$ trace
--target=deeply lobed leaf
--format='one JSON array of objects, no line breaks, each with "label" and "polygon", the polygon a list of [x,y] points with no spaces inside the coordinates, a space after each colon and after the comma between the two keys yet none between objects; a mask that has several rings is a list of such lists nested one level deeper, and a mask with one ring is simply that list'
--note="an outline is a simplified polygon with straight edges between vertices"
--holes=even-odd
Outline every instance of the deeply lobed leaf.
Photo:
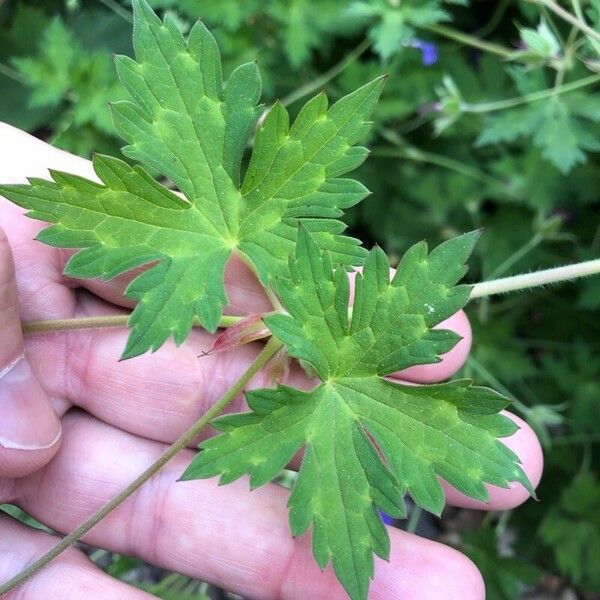
[{"label": "deeply lobed leaf", "polygon": [[[288,275],[288,256],[293,252],[297,225],[302,221],[322,247],[330,251],[336,265],[359,265],[366,255],[356,240],[342,235],[345,227],[338,217],[369,193],[359,182],[340,177],[363,162],[368,151],[354,145],[368,132],[368,120],[380,93],[384,78],[373,81],[329,107],[323,93],[307,103],[290,128],[286,108],[276,103],[258,130],[246,177],[241,174],[242,156],[260,113],[261,80],[255,63],[239,66],[223,85],[219,50],[213,37],[200,21],[193,27],[186,41],[170,16],[162,22],[144,0],[134,0],[134,59],[122,56],[116,58],[118,73],[132,100],[116,102],[112,107],[116,129],[129,144],[122,150],[127,157],[141,164],[134,167],[112,157],[96,156],[93,165],[101,184],[63,173],[52,172],[53,181],[34,179],[27,185],[0,186],[0,193],[29,211],[30,216],[56,224],[40,234],[40,240],[56,246],[80,248],[65,271],[71,276],[109,278],[136,267],[155,263],[131,283],[126,295],[139,301],[130,319],[131,331],[124,358],[159,348],[170,335],[181,344],[195,321],[214,332],[227,299],[223,284],[224,268],[232,252],[238,252],[252,265],[264,286],[274,277]],[[183,199],[154,181],[145,168],[156,170],[175,183]]]},{"label": "deeply lobed leaf", "polygon": [[432,328],[467,303],[470,287],[456,286],[478,235],[477,231],[449,241],[428,253],[425,243],[414,245],[404,256],[390,282],[388,258],[377,248],[368,255],[362,275],[357,275],[354,309],[349,319],[349,277],[343,269],[334,270],[327,252],[322,254],[308,232],[300,228],[295,259],[291,260],[291,279],[280,282],[278,289],[287,313],[265,317],[266,325],[321,382],[309,393],[284,386],[250,392],[246,395],[251,412],[222,417],[214,425],[224,433],[201,444],[201,450],[184,475],[185,479],[219,476],[223,484],[249,473],[252,488],[272,480],[300,449],[305,451],[298,477],[289,501],[291,530],[297,536],[312,527],[314,557],[322,569],[331,561],[337,576],[352,599],[366,598],[373,571],[373,553],[387,559],[390,544],[378,511],[401,517],[405,514],[403,495],[410,493],[416,504],[439,515],[445,502],[439,476],[468,496],[485,501],[489,497],[484,483],[507,487],[512,480],[520,482],[533,492],[517,456],[497,439],[515,433],[515,423],[499,413],[509,402],[496,392],[461,381],[425,386],[401,385],[383,377],[411,365],[435,362],[459,340],[455,334]]}]

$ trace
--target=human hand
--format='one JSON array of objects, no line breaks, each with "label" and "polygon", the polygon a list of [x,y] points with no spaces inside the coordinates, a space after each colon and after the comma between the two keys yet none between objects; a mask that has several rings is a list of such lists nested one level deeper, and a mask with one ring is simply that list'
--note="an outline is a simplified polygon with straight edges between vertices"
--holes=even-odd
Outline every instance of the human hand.
[{"label": "human hand", "polygon": [[[0,224],[7,236],[0,238],[0,363],[0,461],[0,502],[13,502],[58,532],[69,532],[134,479],[225,392],[250,364],[261,348],[257,344],[196,358],[211,346],[214,337],[197,328],[180,349],[168,342],[158,352],[118,363],[128,333],[124,329],[84,330],[28,337],[23,348],[19,320],[31,320],[114,314],[130,307],[121,294],[130,276],[108,282],[71,280],[61,274],[69,253],[31,241],[43,225],[24,217],[21,210],[0,198]],[[211,582],[253,599],[346,598],[329,567],[322,575],[311,556],[309,535],[292,540],[287,523],[287,490],[272,483],[251,492],[245,479],[220,488],[214,480],[175,483],[193,457],[192,449],[183,452],[125,503],[86,536],[85,541],[100,547],[138,557],[160,566]],[[444,598],[466,600],[485,598],[481,577],[471,561],[452,548],[391,528],[391,562],[377,560],[370,598],[383,600]],[[150,596],[104,574],[75,549],[62,555],[22,587],[19,598],[93,598],[131,600]],[[0,182],[21,182],[28,176],[46,177],[50,167],[94,178],[90,163],[51,147],[11,127],[0,124]],[[2,516],[0,520],[0,582],[8,579],[53,545],[57,539]],[[403,379],[417,383],[440,381],[452,375],[465,361],[470,345],[470,328],[464,313],[458,313],[444,324],[464,337],[440,364],[414,367],[400,374]],[[232,314],[264,312],[271,306],[245,265],[232,260],[225,275]],[[535,486],[540,479],[542,464],[541,448],[530,428],[516,417],[521,429],[505,442],[521,457],[525,471]],[[509,490],[490,487],[490,504],[473,501],[445,485],[449,504],[497,511],[517,506],[529,496],[518,483]],[[297,368],[288,375],[295,386],[311,385]],[[11,253],[14,257],[20,302],[18,307],[11,265]],[[262,373],[253,380],[252,387],[268,385],[268,374]],[[240,396],[231,408],[239,411],[244,405]],[[62,441],[58,443],[59,428],[57,414],[62,420]]]}]

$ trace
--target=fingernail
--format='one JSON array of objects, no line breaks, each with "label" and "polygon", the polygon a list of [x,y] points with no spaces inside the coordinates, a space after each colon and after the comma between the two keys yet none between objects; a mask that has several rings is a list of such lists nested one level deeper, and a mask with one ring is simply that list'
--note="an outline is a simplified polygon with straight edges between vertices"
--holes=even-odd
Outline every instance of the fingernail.
[{"label": "fingernail", "polygon": [[27,360],[24,356],[20,356],[0,371],[0,446],[8,449],[29,450],[40,450],[48,448],[55,444],[60,436],[61,432],[60,422],[40,384],[32,372]]}]

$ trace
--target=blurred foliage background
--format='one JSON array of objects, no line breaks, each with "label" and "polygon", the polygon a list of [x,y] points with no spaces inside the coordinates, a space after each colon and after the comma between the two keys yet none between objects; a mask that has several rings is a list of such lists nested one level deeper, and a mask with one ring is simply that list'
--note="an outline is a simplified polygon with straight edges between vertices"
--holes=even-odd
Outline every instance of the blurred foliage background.
[{"label": "blurred foliage background", "polygon": [[[392,257],[423,237],[434,243],[478,226],[486,229],[468,276],[473,282],[600,256],[600,97],[600,0],[587,0],[275,0],[153,0],[154,9],[175,13],[183,32],[198,18],[203,19],[219,40],[227,73],[239,63],[256,59],[261,67],[266,105],[279,98],[295,113],[305,97],[325,88],[332,101],[383,72],[390,74],[369,141],[373,154],[357,175],[374,193],[348,216],[350,228],[369,245],[377,241]],[[513,409],[534,427],[545,447],[546,471],[539,492],[540,500],[501,515],[448,509],[440,521],[414,513],[409,524],[397,524],[457,546],[476,562],[486,577],[489,600],[523,598],[600,598],[600,485],[596,473],[600,443],[600,277],[578,283],[486,300],[470,306],[469,313],[475,332],[474,348],[463,374],[501,390],[514,401]],[[125,97],[111,61],[114,53],[131,54],[131,8],[126,0],[0,0],[0,118],[53,144],[88,158],[94,151],[118,153],[121,144],[114,133],[107,102]],[[223,597],[224,591],[146,566],[133,559],[96,550],[91,557],[111,573],[145,587],[161,598],[194,599]]]}]

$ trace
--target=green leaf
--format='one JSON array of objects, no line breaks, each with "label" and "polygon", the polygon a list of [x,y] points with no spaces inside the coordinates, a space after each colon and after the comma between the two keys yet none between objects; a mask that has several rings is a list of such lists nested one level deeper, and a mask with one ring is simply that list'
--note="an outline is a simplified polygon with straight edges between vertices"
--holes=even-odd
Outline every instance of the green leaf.
[{"label": "green leaf", "polygon": [[41,59],[30,57],[15,58],[12,63],[23,76],[27,84],[34,88],[30,101],[31,107],[54,106],[58,104],[69,89],[70,81],[69,73],[76,59],[76,44],[71,32],[66,28],[61,20],[56,17],[44,32],[40,45],[43,50],[43,55]]},{"label": "green leaf", "polygon": [[533,584],[541,577],[538,569],[522,559],[507,553],[506,548],[501,548],[501,543],[494,528],[484,526],[474,532],[465,532],[461,533],[462,542],[459,547],[476,565],[484,577],[486,588],[486,600],[517,600],[522,597],[523,584]]},{"label": "green leaf", "polygon": [[429,386],[400,385],[383,377],[414,364],[434,363],[459,340],[455,333],[432,328],[466,304],[471,288],[455,285],[465,272],[464,264],[478,237],[477,231],[446,242],[429,253],[424,242],[414,246],[404,255],[391,282],[389,262],[381,250],[375,248],[366,259],[363,273],[357,275],[354,307],[349,320],[349,277],[343,269],[334,270],[328,253],[322,253],[306,229],[300,228],[295,259],[291,263],[291,278],[280,282],[277,290],[288,314],[273,314],[264,320],[275,336],[285,343],[289,354],[299,359],[321,382],[309,393],[284,386],[250,392],[246,395],[251,412],[223,417],[214,423],[223,434],[202,443],[201,450],[184,475],[185,479],[219,476],[223,484],[249,473],[252,488],[272,480],[299,450],[304,448],[304,458],[289,502],[291,530],[297,536],[313,528],[313,553],[322,570],[330,560],[338,578],[352,599],[366,598],[373,571],[373,553],[387,559],[390,542],[378,515],[380,509],[393,516],[405,516],[403,497],[408,492],[419,505],[439,516],[445,501],[438,477],[442,477],[463,493],[483,501],[489,499],[484,483],[505,487],[512,481],[519,481],[533,493],[516,455],[495,438],[513,435],[517,425],[499,413],[509,402],[497,393],[464,380]]},{"label": "green leaf", "polygon": [[544,20],[542,20],[536,29],[528,28],[524,28],[520,30],[520,37],[525,49],[514,52],[514,57],[526,63],[533,64],[539,64],[554,58],[558,58],[561,51],[561,45],[553,33]]},{"label": "green leaf", "polygon": [[553,548],[555,559],[561,572],[568,576],[575,584],[591,592],[600,592],[600,574],[597,568],[600,560],[600,485],[596,476],[589,473],[581,473],[563,490],[559,506],[547,513],[540,527],[540,533],[544,542]]},{"label": "green leaf", "polygon": [[[227,299],[223,283],[224,267],[232,252],[240,253],[254,268],[263,284],[288,273],[288,259],[294,248],[297,225],[302,221],[322,247],[331,251],[334,263],[348,266],[362,263],[365,253],[356,240],[343,235],[345,225],[338,220],[345,210],[369,194],[365,187],[353,180],[339,177],[363,163],[368,150],[354,146],[369,130],[368,118],[378,99],[385,78],[379,78],[329,106],[323,93],[305,104],[291,128],[286,108],[276,103],[258,130],[247,174],[241,176],[242,157],[259,115],[260,77],[255,62],[237,67],[223,86],[219,50],[213,37],[200,21],[194,25],[186,41],[170,16],[162,22],[144,0],[134,0],[134,44],[136,60],[120,55],[116,59],[118,73],[132,100],[113,103],[113,115],[118,132],[128,142],[123,154],[142,165],[132,167],[114,157],[96,156],[93,166],[101,184],[54,171],[52,182],[33,178],[28,185],[1,186],[0,193],[29,211],[30,216],[56,224],[40,234],[40,240],[55,246],[82,248],[69,262],[65,273],[75,277],[99,277],[107,279],[139,266],[156,263],[133,281],[125,293],[139,302],[131,317],[132,331],[123,357],[127,358],[160,347],[169,336],[181,344],[195,321],[214,332]],[[175,183],[185,197],[181,198],[152,180],[146,169],[154,169]]]},{"label": "green leaf", "polygon": [[369,36],[374,43],[374,48],[383,60],[387,60],[410,44],[411,39],[415,36],[415,29],[450,20],[450,15],[441,5],[446,4],[466,5],[465,0],[404,0],[400,2],[391,2],[387,0],[358,0],[351,3],[347,11],[349,16],[361,19],[368,19],[373,21],[369,31]]},{"label": "green leaf", "polygon": [[527,136],[532,139],[534,145],[539,148],[543,157],[554,165],[564,174],[570,172],[577,164],[586,162],[587,158],[586,151],[598,151],[600,148],[595,131],[599,119],[598,108],[590,101],[588,96],[578,94],[564,100],[556,96],[545,102],[537,102],[505,111],[498,115],[488,118],[485,128],[475,143],[479,146],[514,141],[521,137]]}]

